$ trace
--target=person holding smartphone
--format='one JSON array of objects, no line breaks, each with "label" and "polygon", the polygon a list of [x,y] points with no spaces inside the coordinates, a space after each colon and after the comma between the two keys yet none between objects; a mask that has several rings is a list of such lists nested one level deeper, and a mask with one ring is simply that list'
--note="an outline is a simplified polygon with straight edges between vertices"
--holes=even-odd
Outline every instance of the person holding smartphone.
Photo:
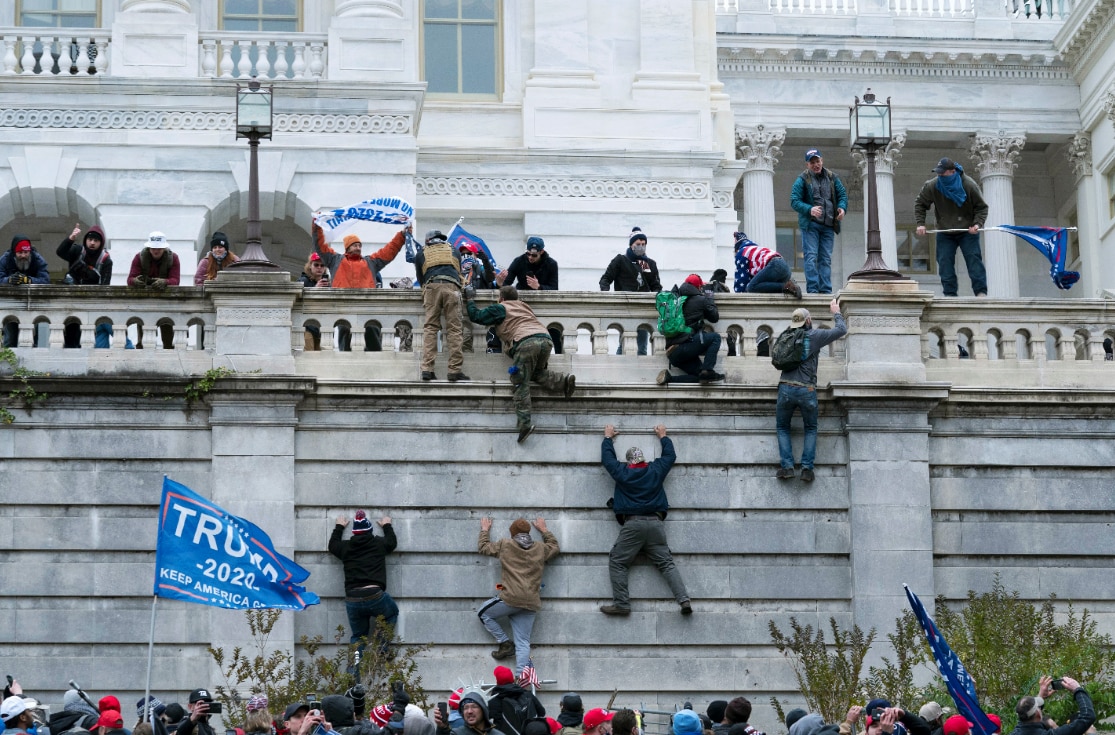
[{"label": "person holding smartphone", "polygon": [[178,735],[217,735],[209,722],[211,714],[221,714],[221,703],[215,703],[209,690],[205,688],[199,688],[192,691],[189,696],[188,703],[189,716],[180,724],[177,730]]},{"label": "person holding smartphone", "polygon": [[[1010,735],[1083,735],[1097,719],[1092,699],[1077,680],[1067,676],[1055,680],[1050,676],[1043,676],[1040,681],[1038,696],[1023,696],[1015,706],[1019,722]],[[1046,701],[1057,689],[1065,689],[1072,693],[1078,709],[1077,715],[1070,723],[1049,730],[1044,723],[1045,718],[1042,709]]]}]

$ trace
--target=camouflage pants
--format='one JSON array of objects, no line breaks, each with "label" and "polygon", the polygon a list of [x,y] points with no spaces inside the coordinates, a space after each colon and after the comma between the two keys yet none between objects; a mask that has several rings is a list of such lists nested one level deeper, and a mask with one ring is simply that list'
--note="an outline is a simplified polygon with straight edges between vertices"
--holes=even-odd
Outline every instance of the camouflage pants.
[{"label": "camouflage pants", "polygon": [[544,334],[524,338],[515,349],[513,371],[510,375],[511,382],[514,387],[513,401],[515,408],[518,428],[522,429],[531,424],[531,405],[530,384],[534,381],[550,392],[560,392],[564,390],[566,375],[548,370],[548,361],[553,345],[549,337]]}]

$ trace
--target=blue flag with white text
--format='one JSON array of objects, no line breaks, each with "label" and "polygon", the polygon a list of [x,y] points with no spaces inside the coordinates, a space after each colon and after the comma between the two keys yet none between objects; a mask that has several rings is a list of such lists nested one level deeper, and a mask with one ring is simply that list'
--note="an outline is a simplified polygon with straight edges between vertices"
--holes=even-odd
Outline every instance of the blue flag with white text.
[{"label": "blue flag with white text", "polygon": [[904,586],[907,596],[913,611],[925,633],[939,671],[957,708],[957,712],[965,717],[973,726],[972,731],[973,735],[993,735],[997,728],[982,710],[978,702],[974,683],[966,669],[941,635],[919,599],[905,584]]},{"label": "blue flag with white text", "polygon": [[348,207],[316,212],[313,221],[326,231],[331,231],[342,225],[349,224],[356,221],[362,221],[400,225],[408,225],[413,218],[415,209],[406,201],[397,197],[381,197],[374,199],[370,199]]},{"label": "blue flag with white text", "polygon": [[493,269],[498,273],[499,267],[495,258],[483,239],[464,230],[458,222],[447,235],[448,242],[458,251],[464,245],[474,245],[484,252],[491,263]]},{"label": "blue flag with white text", "polygon": [[162,497],[159,513],[154,594],[159,597],[233,609],[251,609],[274,608],[298,610],[320,602],[319,597],[300,584],[309,577],[309,572],[275,550],[268,535],[249,521],[231,514],[187,487],[164,477]]},{"label": "blue flag with white text", "polygon": [[1067,290],[1080,279],[1080,273],[1072,271],[1065,271],[1068,237],[1066,228],[1002,225],[997,229],[1013,234],[1031,244],[1051,262],[1050,276],[1059,289]]}]

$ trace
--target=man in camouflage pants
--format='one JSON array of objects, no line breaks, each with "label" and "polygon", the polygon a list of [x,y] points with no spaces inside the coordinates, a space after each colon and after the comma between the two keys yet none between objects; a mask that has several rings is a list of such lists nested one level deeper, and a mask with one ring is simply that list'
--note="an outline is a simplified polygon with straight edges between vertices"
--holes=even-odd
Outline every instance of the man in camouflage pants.
[{"label": "man in camouflage pants", "polygon": [[465,289],[469,317],[473,322],[494,327],[496,334],[504,344],[504,352],[515,361],[509,372],[511,382],[514,387],[514,402],[519,432],[518,442],[523,442],[534,430],[531,415],[530,382],[536,382],[550,392],[563,392],[568,399],[575,391],[575,376],[548,370],[548,361],[553,345],[547,329],[537,318],[529,306],[519,300],[518,292],[513,286],[503,286],[499,292],[499,302],[481,310],[474,304],[475,292],[471,287]]}]

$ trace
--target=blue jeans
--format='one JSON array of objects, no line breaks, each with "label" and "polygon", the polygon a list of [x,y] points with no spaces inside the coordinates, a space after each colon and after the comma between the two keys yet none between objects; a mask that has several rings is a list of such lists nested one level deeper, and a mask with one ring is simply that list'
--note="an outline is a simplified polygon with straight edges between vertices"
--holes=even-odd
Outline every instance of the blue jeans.
[{"label": "blue jeans", "polygon": [[358,644],[357,655],[357,672],[365,645],[361,640],[372,635],[381,652],[386,652],[389,642],[377,632],[373,635],[376,619],[382,616],[388,624],[394,627],[397,622],[399,610],[395,602],[385,590],[379,596],[362,599],[346,598],[345,604],[351,633],[349,643]]},{"label": "blue jeans", "polygon": [[499,618],[508,618],[512,631],[516,653],[516,675],[520,674],[522,669],[528,665],[530,657],[530,639],[537,612],[509,605],[496,596],[484,603],[479,610],[478,615],[485,627],[498,643],[507,642],[509,638],[498,621]]},{"label": "blue jeans", "polygon": [[746,287],[746,292],[753,293],[781,293],[785,283],[791,279],[791,270],[787,262],[781,256],[770,260],[748,283]]},{"label": "blue jeans", "polygon": [[802,242],[804,261],[804,270],[808,293],[831,293],[831,259],[834,242],[835,229],[814,221],[810,221],[808,225],[802,232]]},{"label": "blue jeans", "polygon": [[801,458],[801,468],[813,469],[814,465],[818,424],[818,404],[815,390],[786,384],[779,384],[776,412],[776,425],[781,469],[793,469],[794,463],[790,432],[792,418],[795,410],[800,410],[804,427],[804,443]]},{"label": "blue jeans", "polygon": [[979,234],[963,233],[936,233],[936,257],[943,290],[945,296],[958,296],[958,281],[955,269],[956,250],[958,246],[964,258],[970,279],[974,296],[987,293],[986,271],[982,260]]},{"label": "blue jeans", "polygon": [[689,341],[678,345],[674,350],[669,353],[668,360],[669,364],[683,371],[686,375],[676,376],[670,376],[669,383],[690,383],[699,382],[699,374],[703,371],[714,371],[715,366],[721,341],[720,335],[714,332],[707,332],[701,331],[691,335]]},{"label": "blue jeans", "polygon": [[[642,356],[647,355],[650,332],[647,330],[637,329],[637,355]],[[621,336],[616,354],[623,355],[623,340]]]}]

